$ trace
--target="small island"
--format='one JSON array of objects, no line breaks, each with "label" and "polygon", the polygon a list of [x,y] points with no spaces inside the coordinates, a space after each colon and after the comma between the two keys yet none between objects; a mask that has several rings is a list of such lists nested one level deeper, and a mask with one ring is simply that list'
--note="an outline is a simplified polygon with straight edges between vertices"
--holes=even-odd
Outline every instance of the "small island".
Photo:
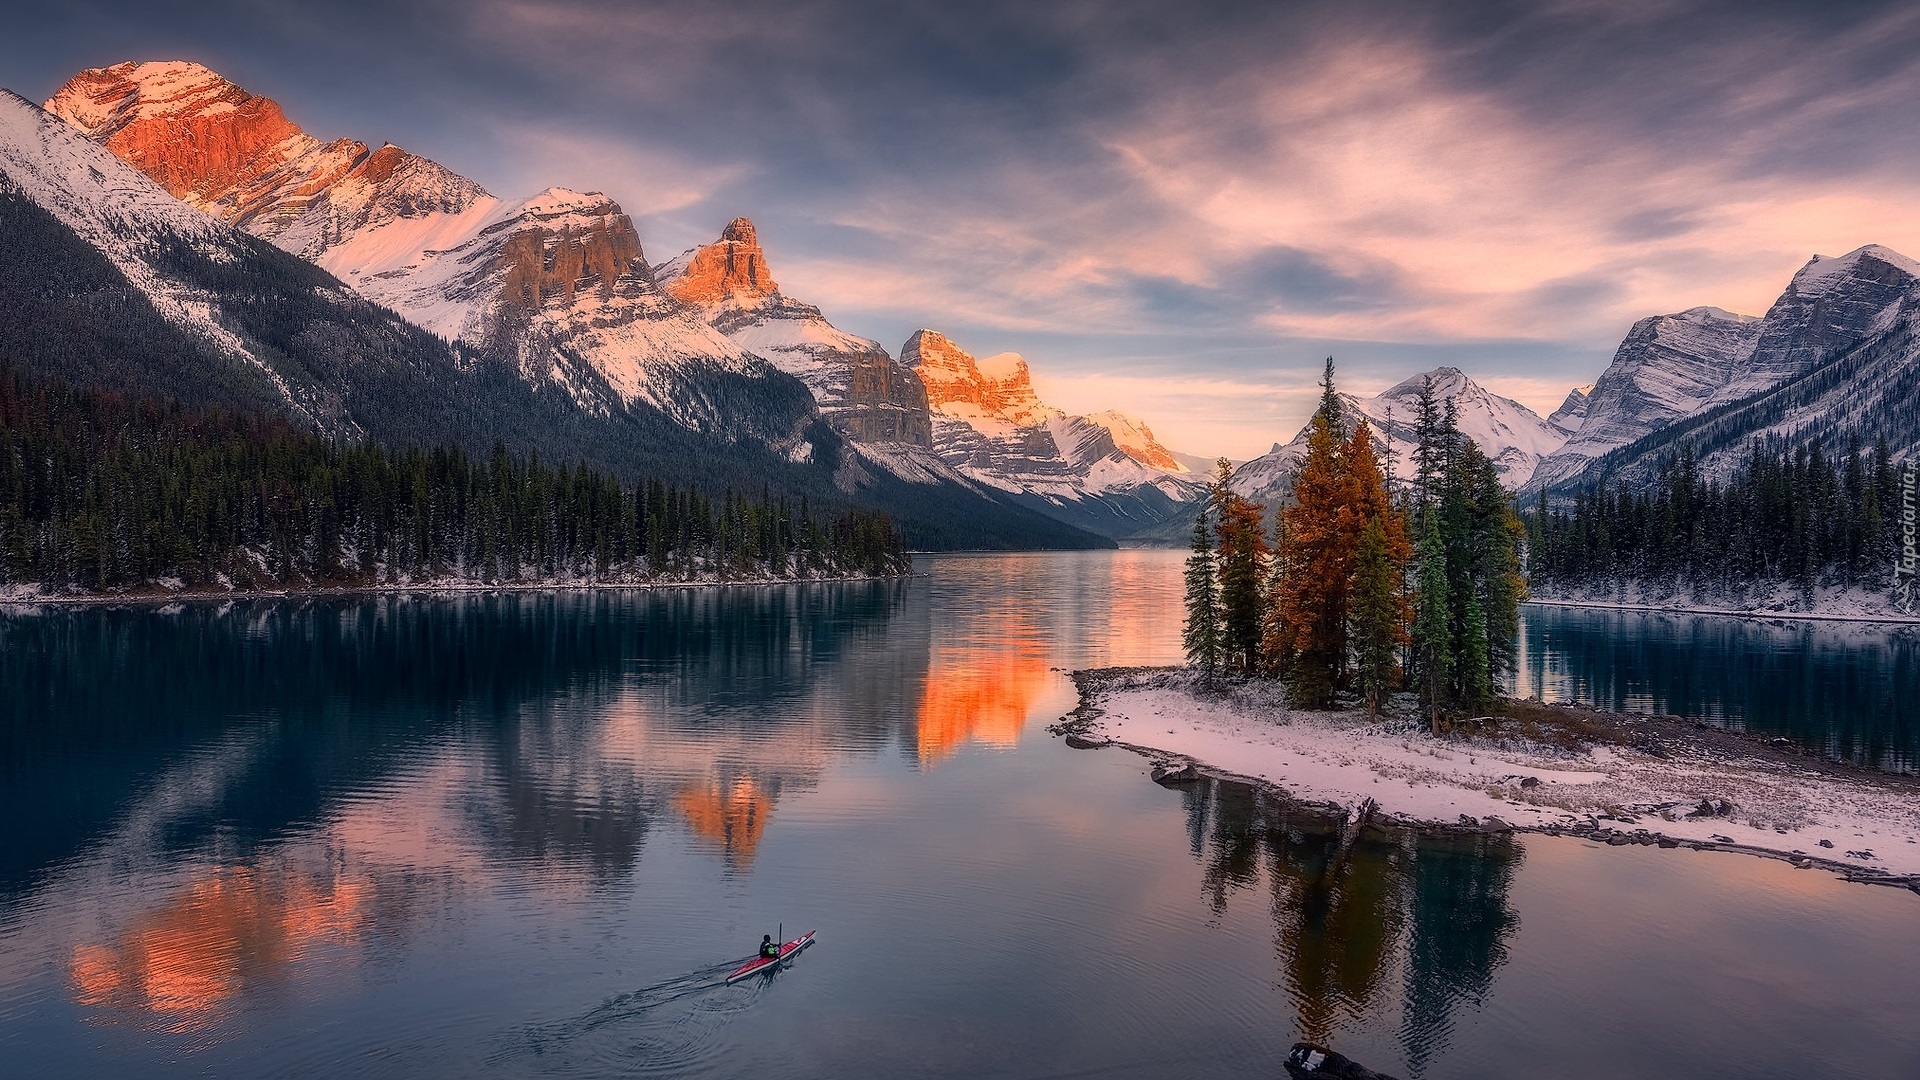
[{"label": "small island", "polygon": [[[1639,557],[1615,565],[1599,562],[1567,515],[1538,514],[1530,532],[1490,463],[1425,386],[1415,421],[1414,477],[1399,483],[1383,470],[1366,418],[1345,416],[1328,361],[1304,456],[1268,534],[1265,509],[1237,489],[1231,465],[1221,461],[1206,508],[1195,522],[1186,572],[1185,667],[1076,671],[1081,703],[1054,728],[1078,749],[1120,745],[1151,757],[1155,781],[1176,785],[1214,777],[1249,781],[1291,799],[1343,812],[1354,831],[1374,816],[1411,826],[1577,835],[1608,844],[1745,851],[1920,892],[1920,779],[1829,760],[1794,744],[1675,716],[1632,715],[1500,696],[1495,690],[1514,669],[1516,628],[1530,559],[1562,577],[1570,564],[1595,579],[1665,562]],[[1852,544],[1833,548],[1859,564],[1886,535],[1857,530]]]}]

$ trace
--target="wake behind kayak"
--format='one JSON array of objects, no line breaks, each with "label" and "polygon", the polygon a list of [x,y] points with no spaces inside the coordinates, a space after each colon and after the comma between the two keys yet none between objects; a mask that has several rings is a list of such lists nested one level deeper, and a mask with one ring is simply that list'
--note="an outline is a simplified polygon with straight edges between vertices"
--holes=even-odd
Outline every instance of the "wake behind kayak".
[{"label": "wake behind kayak", "polygon": [[758,956],[744,964],[727,977],[726,983],[730,984],[764,972],[769,972],[788,962],[803,949],[812,943],[817,931],[811,931],[780,946],[776,956]]}]

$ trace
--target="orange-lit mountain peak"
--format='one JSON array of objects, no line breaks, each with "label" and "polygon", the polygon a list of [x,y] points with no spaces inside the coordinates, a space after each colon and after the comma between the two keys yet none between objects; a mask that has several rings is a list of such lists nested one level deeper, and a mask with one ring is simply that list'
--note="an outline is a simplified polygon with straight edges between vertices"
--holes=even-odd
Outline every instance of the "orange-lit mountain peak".
[{"label": "orange-lit mountain peak", "polygon": [[930,407],[949,414],[997,419],[1023,426],[1043,423],[1060,413],[1040,400],[1032,385],[1030,366],[1018,353],[1002,353],[982,359],[973,356],[939,331],[924,329],[914,333],[902,347],[901,362],[912,369],[923,379]]},{"label": "orange-lit mountain peak", "polygon": [[731,303],[750,306],[778,292],[778,286],[771,276],[763,249],[758,245],[756,228],[748,218],[738,217],[729,222],[716,242],[688,251],[662,268],[660,277],[663,287],[680,302],[703,307]]}]

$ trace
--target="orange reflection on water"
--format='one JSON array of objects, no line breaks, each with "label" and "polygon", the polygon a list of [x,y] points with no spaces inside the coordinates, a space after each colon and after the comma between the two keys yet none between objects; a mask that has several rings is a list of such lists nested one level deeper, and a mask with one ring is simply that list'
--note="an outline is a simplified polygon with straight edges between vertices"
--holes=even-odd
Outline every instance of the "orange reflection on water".
[{"label": "orange reflection on water", "polygon": [[1018,742],[1031,706],[1046,688],[1048,677],[1046,655],[1032,636],[1009,632],[1000,639],[1007,643],[996,647],[936,645],[918,712],[916,746],[920,765],[924,768],[952,756],[965,742],[978,741],[1007,748]]},{"label": "orange reflection on water", "polygon": [[728,864],[738,869],[751,861],[771,815],[773,800],[752,778],[740,777],[724,787],[716,781],[682,790],[674,796],[674,803],[697,835],[721,845]]},{"label": "orange reflection on water", "polygon": [[314,944],[324,940],[353,940],[368,921],[370,886],[364,881],[346,877],[323,881],[303,872],[271,873],[243,866],[217,869],[174,896],[164,907],[143,914],[114,942],[77,946],[69,969],[80,1005],[131,1007],[149,1011],[178,1029],[190,1029],[241,990],[248,980],[269,974],[301,958]]}]

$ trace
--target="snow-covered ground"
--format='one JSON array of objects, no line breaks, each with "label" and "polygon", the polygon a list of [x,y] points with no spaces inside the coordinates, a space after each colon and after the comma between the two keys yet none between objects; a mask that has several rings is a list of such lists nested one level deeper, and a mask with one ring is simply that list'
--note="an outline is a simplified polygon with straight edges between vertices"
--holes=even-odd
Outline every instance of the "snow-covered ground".
[{"label": "snow-covered ground", "polygon": [[1548,587],[1530,595],[1529,602],[1545,605],[1657,611],[1673,613],[1726,614],[1767,618],[1920,623],[1920,607],[1911,613],[1901,610],[1890,590],[1817,586],[1806,594],[1792,584],[1774,584],[1757,587],[1741,595],[1696,591],[1689,588],[1665,589],[1632,583],[1623,585],[1576,588]]},{"label": "snow-covered ground", "polygon": [[[1274,683],[1242,683],[1212,694],[1196,693],[1185,669],[1114,669],[1079,673],[1083,705],[1057,729],[1096,743],[1108,741],[1153,755],[1192,762],[1211,772],[1271,783],[1298,800],[1352,806],[1371,796],[1383,813],[1411,822],[1502,824],[1525,830],[1594,832],[1598,840],[1617,834],[1622,842],[1666,842],[1785,856],[1799,863],[1904,876],[1920,875],[1920,779],[1840,766],[1723,737],[1688,738],[1672,720],[1663,728],[1634,728],[1621,742],[1576,749],[1515,738],[1434,738],[1412,717],[1369,718],[1364,712],[1315,712],[1288,708]],[[1609,715],[1585,710],[1581,723],[1604,722]]]}]

